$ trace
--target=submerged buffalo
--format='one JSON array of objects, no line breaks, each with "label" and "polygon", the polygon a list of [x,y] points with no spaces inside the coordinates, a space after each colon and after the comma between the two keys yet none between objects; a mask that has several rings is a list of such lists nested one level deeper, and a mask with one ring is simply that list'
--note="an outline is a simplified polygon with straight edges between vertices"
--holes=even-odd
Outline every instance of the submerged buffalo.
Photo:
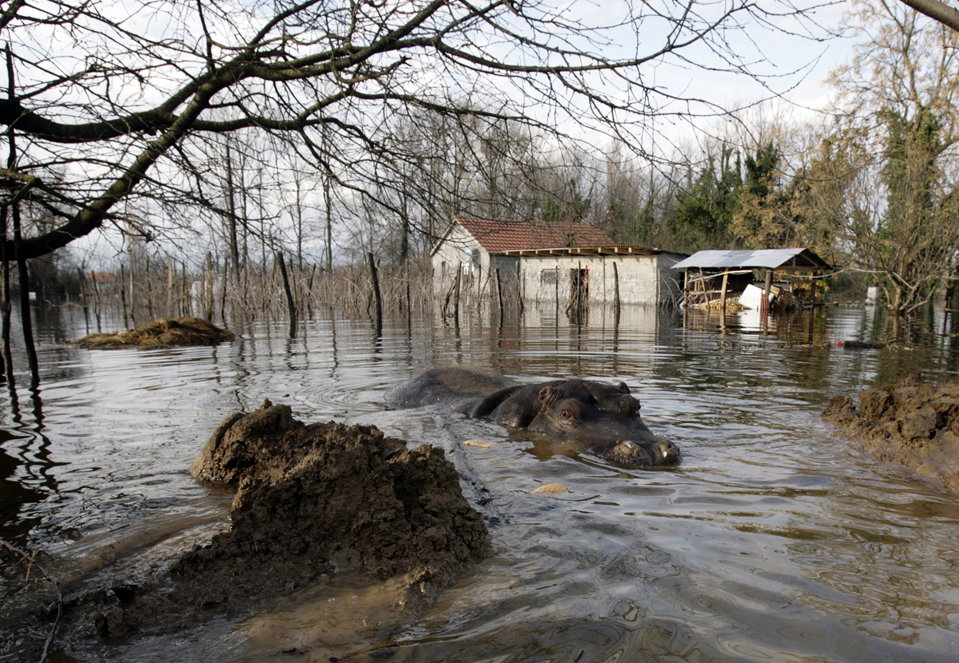
[{"label": "submerged buffalo", "polygon": [[681,457],[679,449],[667,439],[655,436],[639,416],[640,404],[622,381],[615,385],[577,379],[556,380],[543,383],[523,384],[497,374],[458,368],[439,368],[420,374],[391,391],[387,398],[390,407],[405,408],[441,404],[470,417],[488,419],[511,430],[527,429],[561,439],[581,442],[615,465],[628,468],[676,465]]}]

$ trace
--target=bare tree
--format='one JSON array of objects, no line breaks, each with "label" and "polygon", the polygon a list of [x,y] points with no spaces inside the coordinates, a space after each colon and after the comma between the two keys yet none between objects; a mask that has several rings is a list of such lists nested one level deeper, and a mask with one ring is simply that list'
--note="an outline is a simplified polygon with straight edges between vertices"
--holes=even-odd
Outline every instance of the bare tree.
[{"label": "bare tree", "polygon": [[939,0],[901,0],[902,3],[932,18],[953,30],[959,31],[959,10]]},{"label": "bare tree", "polygon": [[[21,160],[2,171],[4,205],[19,195],[46,207],[58,226],[23,239],[24,258],[47,254],[114,221],[117,202],[134,193],[173,204],[197,205],[201,196],[189,171],[204,136],[250,130],[273,134],[344,189],[368,196],[377,190],[374,163],[404,156],[390,152],[398,145],[384,139],[388,116],[410,107],[439,117],[518,123],[559,138],[566,128],[592,119],[617,135],[647,132],[649,115],[677,108],[677,115],[718,110],[701,99],[676,95],[647,82],[646,67],[670,62],[685,68],[702,56],[699,66],[732,72],[748,70],[750,58],[725,40],[748,25],[758,30],[803,13],[789,2],[773,0],[627,2],[590,20],[568,6],[544,1],[491,0],[477,4],[463,0],[418,0],[375,3],[316,0],[249,3],[232,0],[174,0],[162,3],[119,4],[93,0],[74,5],[59,0],[29,4],[14,0],[2,4],[0,24],[17,60],[18,94],[0,101],[0,123],[23,136]],[[60,184],[50,176],[58,167],[67,173]],[[148,237],[157,230],[147,225],[141,230]],[[230,246],[235,262],[239,248]]]},{"label": "bare tree", "polygon": [[856,2],[853,20],[857,30],[864,38],[852,63],[835,74],[853,129],[829,135],[829,154],[856,158],[841,165],[840,170],[861,173],[848,182],[868,182],[873,204],[859,206],[859,214],[836,216],[843,223],[835,229],[838,237],[847,242],[855,267],[874,274],[886,292],[889,305],[897,314],[908,314],[931,299],[945,275],[953,271],[959,244],[959,189],[955,185],[959,164],[959,34],[941,24],[929,23],[896,1]]}]

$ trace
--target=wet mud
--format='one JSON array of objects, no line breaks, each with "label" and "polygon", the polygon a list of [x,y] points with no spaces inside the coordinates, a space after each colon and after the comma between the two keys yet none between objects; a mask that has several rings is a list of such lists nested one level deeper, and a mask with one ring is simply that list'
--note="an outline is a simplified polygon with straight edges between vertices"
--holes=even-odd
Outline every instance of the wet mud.
[{"label": "wet mud", "polygon": [[858,407],[850,396],[837,396],[830,401],[822,415],[825,420],[834,424],[853,437],[875,458],[908,466],[924,476],[934,479],[953,492],[959,493],[959,384],[951,381],[928,382],[915,375],[895,384],[867,389],[858,395]]},{"label": "wet mud", "polygon": [[[347,426],[331,422],[306,425],[293,418],[290,407],[266,402],[256,412],[231,414],[217,429],[190,468],[191,475],[217,489],[234,489],[230,529],[168,561],[106,580],[109,570],[85,589],[65,587],[64,614],[54,649],[89,648],[107,643],[128,644],[138,638],[173,633],[217,616],[240,617],[253,614],[264,606],[307,590],[316,593],[340,573],[389,580],[391,589],[381,595],[395,613],[419,614],[431,604],[435,594],[475,563],[491,554],[489,536],[481,515],[471,507],[462,494],[457,472],[440,448],[424,445],[414,449],[370,426]],[[37,654],[56,617],[55,606],[37,604],[17,630],[0,637],[0,654],[29,658]]]},{"label": "wet mud", "polygon": [[222,329],[203,319],[192,317],[184,317],[179,319],[163,318],[132,330],[112,333],[93,333],[77,340],[75,344],[88,348],[104,348],[135,347],[146,348],[213,345],[234,340],[234,335],[227,330]]}]

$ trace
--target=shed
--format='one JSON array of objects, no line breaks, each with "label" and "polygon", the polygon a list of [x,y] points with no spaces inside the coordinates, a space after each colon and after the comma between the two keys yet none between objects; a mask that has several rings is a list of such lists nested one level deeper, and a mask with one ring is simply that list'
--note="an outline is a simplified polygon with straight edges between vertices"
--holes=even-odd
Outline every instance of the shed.
[{"label": "shed", "polygon": [[761,303],[768,302],[771,296],[780,293],[789,293],[788,299],[797,303],[811,303],[815,297],[813,282],[815,278],[825,272],[833,270],[831,266],[811,250],[804,248],[787,248],[781,249],[747,250],[708,250],[700,251],[674,265],[673,269],[684,270],[684,301],[688,306],[718,307],[725,308],[727,299],[731,296],[738,296],[746,292],[758,276],[758,272],[764,272],[765,280],[762,289]]},{"label": "shed", "polygon": [[553,302],[559,305],[597,303],[614,303],[618,299],[621,304],[661,304],[678,298],[682,288],[669,268],[685,255],[652,248],[619,246],[601,229],[585,223],[548,224],[540,221],[493,220],[458,217],[451,224],[432,252],[434,292],[448,301],[455,288],[468,290],[469,296],[482,298],[501,293],[506,298],[526,302]]}]

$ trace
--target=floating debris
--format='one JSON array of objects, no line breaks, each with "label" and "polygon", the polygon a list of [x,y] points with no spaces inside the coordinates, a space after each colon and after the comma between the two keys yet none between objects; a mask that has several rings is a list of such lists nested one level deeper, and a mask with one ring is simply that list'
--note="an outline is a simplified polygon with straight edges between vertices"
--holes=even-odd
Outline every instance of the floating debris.
[{"label": "floating debris", "polygon": [[144,348],[215,345],[220,343],[234,340],[234,334],[205,320],[193,317],[184,317],[179,319],[163,318],[132,330],[112,333],[93,333],[74,342],[84,348],[113,348],[134,346]]},{"label": "floating debris", "polygon": [[465,440],[464,445],[477,448],[487,449],[495,447],[497,442],[478,440]]},{"label": "floating debris", "polygon": [[564,494],[570,492],[563,484],[557,483],[547,483],[531,491],[534,494]]},{"label": "floating debris", "polygon": [[851,340],[836,340],[836,346],[846,349],[881,349],[887,346],[887,343],[883,342],[867,342]]}]

